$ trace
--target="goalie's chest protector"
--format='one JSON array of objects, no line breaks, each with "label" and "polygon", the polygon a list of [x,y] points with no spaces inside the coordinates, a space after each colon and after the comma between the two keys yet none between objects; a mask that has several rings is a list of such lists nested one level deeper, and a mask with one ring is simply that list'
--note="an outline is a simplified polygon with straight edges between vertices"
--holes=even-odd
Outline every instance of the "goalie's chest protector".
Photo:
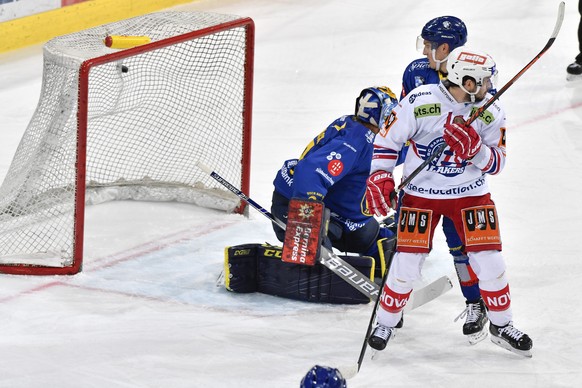
[{"label": "goalie's chest protector", "polygon": [[323,199],[325,206],[335,213],[357,222],[366,220],[369,216],[364,213],[363,202],[373,147],[374,133],[350,116],[345,116],[335,121],[306,147],[300,159],[286,161],[274,181],[276,191],[288,198]]}]

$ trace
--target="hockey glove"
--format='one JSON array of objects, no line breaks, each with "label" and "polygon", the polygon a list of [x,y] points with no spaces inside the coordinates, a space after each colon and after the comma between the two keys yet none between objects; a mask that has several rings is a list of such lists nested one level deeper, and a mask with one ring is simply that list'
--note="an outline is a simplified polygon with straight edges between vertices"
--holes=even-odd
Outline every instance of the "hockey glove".
[{"label": "hockey glove", "polygon": [[473,158],[479,151],[482,145],[481,137],[472,126],[466,126],[455,123],[445,124],[443,138],[455,154],[462,159],[469,160]]},{"label": "hockey glove", "polygon": [[289,202],[284,243],[283,242],[282,261],[313,266],[318,261],[322,244],[327,232],[327,227],[330,215],[330,211],[326,209],[324,203],[320,201],[296,198],[292,198]]},{"label": "hockey glove", "polygon": [[389,213],[391,209],[396,207],[396,198],[395,185],[392,173],[380,170],[375,172],[367,179],[366,200],[370,211],[377,216],[385,216]]}]

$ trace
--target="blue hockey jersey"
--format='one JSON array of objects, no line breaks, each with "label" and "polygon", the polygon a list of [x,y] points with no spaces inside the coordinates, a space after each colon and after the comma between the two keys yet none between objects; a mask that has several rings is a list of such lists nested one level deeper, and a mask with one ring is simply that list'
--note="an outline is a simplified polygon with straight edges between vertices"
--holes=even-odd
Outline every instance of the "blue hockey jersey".
[{"label": "blue hockey jersey", "polygon": [[402,85],[402,89],[400,99],[404,98],[407,94],[415,88],[427,84],[435,84],[439,83],[441,79],[446,78],[442,74],[429,67],[429,60],[425,57],[413,61],[408,65],[403,74]]},{"label": "blue hockey jersey", "polygon": [[[441,80],[446,79],[446,75],[429,67],[429,59],[425,57],[413,61],[407,66],[403,74],[402,81],[402,89],[400,99],[401,100],[414,89],[422,85],[433,84],[438,84]],[[497,91],[494,84],[490,90],[489,88],[489,93],[494,96]]]},{"label": "blue hockey jersey", "polygon": [[369,175],[375,134],[353,116],[343,116],[332,123],[308,144],[299,159],[293,159],[287,160],[277,174],[273,183],[277,192],[289,199],[295,197],[305,199],[313,199],[322,200],[332,213],[332,217],[341,222],[345,231],[353,231],[360,228],[373,218],[368,211],[365,199],[366,181]]}]

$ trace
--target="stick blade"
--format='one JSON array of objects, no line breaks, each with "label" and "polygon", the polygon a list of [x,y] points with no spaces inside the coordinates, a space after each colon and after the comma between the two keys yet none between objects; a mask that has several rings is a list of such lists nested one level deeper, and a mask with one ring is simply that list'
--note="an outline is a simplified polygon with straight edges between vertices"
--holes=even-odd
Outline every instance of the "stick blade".
[{"label": "stick blade", "polygon": [[437,298],[448,291],[453,287],[451,280],[448,276],[443,276],[426,286],[422,288],[418,289],[413,292],[404,309],[405,312],[413,310]]},{"label": "stick blade", "polygon": [[564,18],[565,10],[565,2],[561,1],[559,5],[558,14],[558,18],[557,18],[553,33],[552,32],[551,38],[555,39],[557,36],[561,28],[562,23]]},{"label": "stick blade", "polygon": [[212,174],[212,170],[209,166],[204,163],[200,161],[197,161],[195,164],[199,169],[206,173],[210,175]]},{"label": "stick blade", "polygon": [[356,376],[359,371],[357,362],[353,364],[340,366],[337,368],[345,379],[350,379]]}]

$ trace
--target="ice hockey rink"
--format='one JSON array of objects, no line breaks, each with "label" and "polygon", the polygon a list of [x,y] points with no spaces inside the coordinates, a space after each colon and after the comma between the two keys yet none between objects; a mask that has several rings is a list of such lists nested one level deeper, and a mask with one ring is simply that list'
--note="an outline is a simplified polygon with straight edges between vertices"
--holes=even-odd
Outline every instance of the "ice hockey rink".
[{"label": "ice hockey rink", "polygon": [[[222,269],[224,246],[255,242],[276,242],[268,220],[251,208],[248,218],[176,203],[112,202],[88,208],[84,270],[79,275],[41,277],[0,275],[0,387],[124,388],[153,387],[297,387],[304,374],[315,364],[337,367],[356,364],[373,305],[341,306],[298,302],[260,294],[231,294],[215,283]],[[406,315],[405,324],[385,351],[372,360],[367,356],[358,375],[348,381],[348,387],[576,387],[582,382],[581,296],[582,261],[580,237],[582,214],[582,81],[567,82],[565,69],[577,53],[578,3],[568,0],[563,27],[553,47],[500,98],[508,114],[508,161],[503,174],[488,179],[499,211],[516,327],[533,337],[533,358],[522,358],[491,343],[489,338],[471,347],[462,334],[462,322],[453,322],[465,305],[439,228],[432,254],[425,264],[423,278],[428,282],[444,274],[453,278],[454,288],[436,300]],[[420,56],[414,45],[424,23],[435,16],[454,15],[467,22],[470,46],[489,52],[498,64],[500,85],[504,85],[544,47],[554,27],[559,1],[475,1],[295,0],[206,1],[179,6],[172,9],[210,11],[251,17],[256,23],[256,44],[251,179],[251,198],[269,208],[274,174],[285,159],[298,156],[308,142],[338,116],[352,113],[355,98],[365,86],[386,85],[399,93],[402,71],[410,61]],[[36,107],[42,84],[42,47],[38,45],[0,55],[0,180],[4,177],[20,139]]]}]

